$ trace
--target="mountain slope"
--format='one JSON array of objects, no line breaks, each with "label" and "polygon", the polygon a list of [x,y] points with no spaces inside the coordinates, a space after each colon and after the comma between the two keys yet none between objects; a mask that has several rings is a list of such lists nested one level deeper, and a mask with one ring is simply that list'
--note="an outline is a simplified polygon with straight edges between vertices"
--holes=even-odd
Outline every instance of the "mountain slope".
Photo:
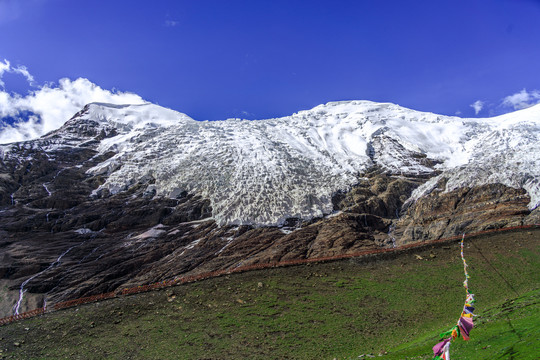
[{"label": "mountain slope", "polygon": [[327,256],[493,228],[539,222],[540,134],[540,105],[491,119],[464,119],[414,111],[397,105],[358,101],[328,103],[284,118],[254,121],[232,120],[209,122],[195,121],[186,115],[151,104],[131,105],[89,104],[59,129],[37,140],[0,146],[0,248],[2,259],[0,285],[8,286],[0,306],[5,314],[41,304],[167,279],[180,275],[270,261]]},{"label": "mountain slope", "polygon": [[[65,358],[101,359],[105,357],[113,359],[176,359],[241,359],[358,359],[359,355],[389,353],[380,359],[433,359],[431,347],[439,341],[438,334],[451,328],[459,317],[465,299],[463,266],[458,241],[453,241],[410,251],[338,261],[262,270],[224,276],[170,288],[80,306],[0,327],[5,357],[20,359]],[[477,299],[475,326],[467,343],[458,338],[451,346],[452,358],[481,359],[508,358],[511,351],[518,359],[533,359],[540,340],[537,335],[539,311],[538,306],[538,290],[531,296],[520,298],[511,307],[514,298],[538,287],[540,229],[517,232],[504,232],[465,240],[465,256],[469,265],[469,284],[474,290]],[[503,309],[492,308],[504,302]]]},{"label": "mountain slope", "polygon": [[332,195],[339,190],[346,190],[358,182],[358,175],[375,165],[388,172],[407,176],[433,174],[437,169],[445,172],[414,193],[414,199],[431,190],[441,177],[448,178],[446,192],[467,185],[499,183],[515,188],[524,188],[531,197],[529,209],[537,207],[540,200],[539,166],[536,154],[540,153],[539,133],[540,106],[517,113],[490,119],[462,119],[412,111],[395,105],[355,101],[327,104],[283,118],[258,121],[231,120],[212,122],[196,122],[182,114],[170,112],[150,104],[119,108],[95,103],[76,120],[80,124],[99,118],[100,126],[113,127],[119,134],[100,142],[99,153],[114,151],[116,155],[89,170],[90,175],[107,174],[107,180],[95,193],[105,188],[113,195],[145,177],[155,178],[155,182],[147,191],[155,191],[157,196],[174,197],[185,190],[210,199],[214,217],[219,224],[245,224],[280,225],[289,217],[309,219],[333,212]]}]

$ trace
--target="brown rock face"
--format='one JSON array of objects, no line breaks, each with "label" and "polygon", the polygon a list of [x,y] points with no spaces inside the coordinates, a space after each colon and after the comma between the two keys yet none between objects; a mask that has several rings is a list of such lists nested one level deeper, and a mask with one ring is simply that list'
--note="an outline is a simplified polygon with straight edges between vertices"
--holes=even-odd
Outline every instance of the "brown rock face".
[{"label": "brown rock face", "polygon": [[65,150],[46,155],[38,150],[27,150],[32,159],[25,162],[3,162],[2,166],[10,176],[3,184],[2,200],[6,203],[0,215],[0,258],[0,275],[9,289],[0,307],[3,315],[9,315],[19,299],[19,292],[23,283],[25,293],[19,311],[25,311],[39,299],[50,303],[173,278],[182,274],[210,271],[257,263],[338,255],[391,244],[388,232],[391,221],[411,192],[422,181],[391,176],[375,172],[368,174],[348,193],[336,194],[334,202],[337,215],[309,221],[290,219],[281,227],[219,226],[211,219],[212,211],[209,201],[183,192],[175,199],[158,198],[145,192],[151,177],[115,195],[104,193],[91,197],[91,192],[104,180],[98,176],[89,178],[85,170],[102,160],[90,147],[73,150],[73,160],[65,156]]},{"label": "brown rock face", "polygon": [[410,196],[414,189],[425,181],[421,178],[410,178],[399,176],[394,176],[383,173],[379,173],[375,170],[367,174],[351,191],[346,194],[335,196],[335,208],[342,210],[362,214],[369,214],[384,218],[397,218],[402,205]]},{"label": "brown rock face", "polygon": [[393,176],[373,170],[347,193],[336,194],[333,199],[336,215],[305,222],[292,218],[283,228],[244,228],[241,234],[234,238],[226,248],[200,265],[194,272],[211,271],[217,269],[251,264],[320,257],[351,253],[383,246],[392,246],[392,239],[388,232],[401,207],[414,189],[425,180]]},{"label": "brown rock face", "polygon": [[396,223],[395,235],[400,244],[411,242],[448,237],[464,233],[471,233],[491,229],[523,225],[534,221],[527,207],[530,199],[526,192],[522,189],[515,189],[499,184],[491,184],[473,188],[462,188],[446,193],[442,191],[445,185],[444,181],[440,181],[437,189],[430,194],[419,199],[402,212],[402,216]]}]

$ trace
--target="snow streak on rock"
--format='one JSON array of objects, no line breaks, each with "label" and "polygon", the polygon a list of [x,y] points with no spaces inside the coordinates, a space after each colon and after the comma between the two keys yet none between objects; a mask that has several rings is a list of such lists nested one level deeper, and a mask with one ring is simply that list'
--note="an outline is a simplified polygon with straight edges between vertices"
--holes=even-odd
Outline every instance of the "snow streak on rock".
[{"label": "snow streak on rock", "polygon": [[20,287],[19,292],[19,298],[17,302],[14,306],[13,311],[14,315],[19,314],[20,307],[26,292],[25,286],[32,280],[38,276],[59,265],[63,257],[70,251],[75,247],[76,247],[82,244],[78,244],[69,248],[65,251],[53,262],[44,270],[35,274],[23,282]]}]

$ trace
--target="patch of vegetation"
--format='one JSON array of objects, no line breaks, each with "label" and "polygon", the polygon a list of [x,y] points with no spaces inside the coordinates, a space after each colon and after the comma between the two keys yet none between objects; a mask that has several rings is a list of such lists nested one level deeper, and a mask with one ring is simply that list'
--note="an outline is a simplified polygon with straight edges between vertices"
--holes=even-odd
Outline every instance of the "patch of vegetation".
[{"label": "patch of vegetation", "polygon": [[[8,359],[327,359],[356,359],[361,355],[386,353],[384,359],[431,359],[431,348],[438,340],[437,335],[453,326],[459,317],[464,302],[463,271],[458,242],[390,255],[384,255],[331,262],[255,271],[216,278],[158,291],[113,299],[53,313],[0,327],[0,357]],[[454,357],[463,359],[496,358],[533,358],[533,349],[539,348],[538,331],[538,275],[540,230],[491,235],[468,240],[465,254],[469,267],[471,289],[476,295],[478,320],[469,342],[455,341],[450,348]]]},{"label": "patch of vegetation", "polygon": [[[459,339],[451,343],[451,357],[464,360],[471,359],[539,359],[537,350],[540,345],[540,340],[537,336],[540,332],[540,289],[535,289],[513,299],[509,299],[498,305],[485,310],[481,315],[475,318],[475,327],[471,334],[471,340],[465,342]],[[401,345],[392,350],[384,359],[431,359],[431,356],[418,356],[418,354],[429,354],[431,347],[440,340],[435,337],[424,337]]]}]

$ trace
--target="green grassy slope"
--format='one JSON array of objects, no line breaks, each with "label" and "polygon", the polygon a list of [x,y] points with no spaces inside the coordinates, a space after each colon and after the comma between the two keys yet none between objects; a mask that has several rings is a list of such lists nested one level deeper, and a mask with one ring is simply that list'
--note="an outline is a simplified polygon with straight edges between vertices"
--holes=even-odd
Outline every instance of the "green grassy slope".
[{"label": "green grassy slope", "polygon": [[[431,359],[431,346],[438,342],[437,334],[453,326],[459,317],[465,297],[463,269],[458,242],[403,253],[250,272],[221,277],[159,291],[114,299],[57,312],[0,327],[0,358],[13,359],[265,359],[357,359],[360,355],[386,353],[384,359]],[[538,337],[538,299],[540,251],[540,229],[492,235],[467,240],[465,254],[469,268],[471,289],[476,295],[478,320],[469,342],[457,341],[451,347],[452,354],[461,359],[502,358],[528,359],[540,345]]]},{"label": "green grassy slope", "polygon": [[[451,358],[464,360],[473,359],[538,359],[538,351],[534,350],[540,348],[540,289],[537,288],[512,299],[507,300],[500,304],[484,310],[475,320],[475,326],[473,330],[471,340],[466,342],[461,339],[454,341],[451,345]],[[418,355],[430,353],[430,349],[438,340],[432,336],[418,339],[405,343],[393,349],[384,359],[431,359],[431,357]]]}]

